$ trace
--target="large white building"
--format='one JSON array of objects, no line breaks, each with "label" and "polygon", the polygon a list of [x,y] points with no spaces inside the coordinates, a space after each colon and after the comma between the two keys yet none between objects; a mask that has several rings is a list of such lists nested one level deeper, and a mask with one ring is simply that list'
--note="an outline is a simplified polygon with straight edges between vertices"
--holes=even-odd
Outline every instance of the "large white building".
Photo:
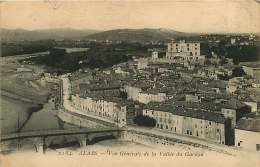
[{"label": "large white building", "polygon": [[72,95],[71,99],[73,107],[77,108],[76,109],[81,111],[87,115],[91,115],[96,116],[114,123],[122,127],[128,124],[131,124],[133,119],[134,114],[134,110],[133,106],[131,102],[128,103],[119,99],[120,98],[111,98],[107,99],[103,98],[87,97],[80,97],[77,93],[76,95]]},{"label": "large white building", "polygon": [[183,135],[186,135],[210,141],[217,142],[215,143],[230,145],[230,143],[227,138],[226,134],[228,134],[230,130],[227,128],[228,124],[227,120],[225,118],[222,114],[212,112],[192,111],[186,110],[182,108],[166,105],[157,105],[149,104],[143,111],[143,115],[145,115],[155,119],[156,121],[156,128],[160,129],[164,131],[175,133]]},{"label": "large white building", "polygon": [[168,43],[168,45],[166,55],[166,59],[172,60],[173,59],[178,59],[178,58],[185,61],[196,62],[204,63],[205,57],[206,56],[202,56],[200,50],[200,43],[198,42],[185,42],[185,40],[181,40],[180,42],[174,42]]},{"label": "large white building", "polygon": [[174,42],[168,43],[168,47],[167,52],[168,56],[170,56],[170,54],[184,53],[188,55],[197,56],[195,55],[200,55],[200,43],[198,42],[185,42],[185,40],[181,40],[180,42]]},{"label": "large white building", "polygon": [[137,86],[125,85],[124,89],[127,94],[127,98],[130,100],[136,101],[140,103],[147,104],[150,102],[162,102],[166,100],[167,100],[167,94],[159,91],[151,90],[142,90],[142,86],[144,85]]}]

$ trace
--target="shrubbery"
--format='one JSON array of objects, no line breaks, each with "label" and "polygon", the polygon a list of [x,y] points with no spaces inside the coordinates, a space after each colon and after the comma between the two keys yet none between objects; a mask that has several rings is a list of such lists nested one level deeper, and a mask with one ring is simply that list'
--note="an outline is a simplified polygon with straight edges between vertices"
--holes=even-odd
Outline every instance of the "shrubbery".
[{"label": "shrubbery", "polygon": [[156,123],[156,120],[155,119],[148,116],[138,115],[140,116],[136,116],[134,119],[134,123],[140,126],[153,127],[155,127]]}]

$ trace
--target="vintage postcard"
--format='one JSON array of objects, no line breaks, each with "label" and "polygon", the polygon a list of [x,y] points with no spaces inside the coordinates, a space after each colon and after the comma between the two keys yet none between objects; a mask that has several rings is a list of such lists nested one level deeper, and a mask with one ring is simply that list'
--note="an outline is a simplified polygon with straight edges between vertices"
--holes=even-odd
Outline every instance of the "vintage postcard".
[{"label": "vintage postcard", "polygon": [[127,167],[140,166],[144,167],[171,166],[207,167],[211,166],[246,167],[260,167],[260,0],[99,0],[71,1],[67,0],[11,1],[0,1],[1,58],[0,65],[1,90],[0,105],[0,167],[39,167],[56,166],[69,167],[120,166]]}]

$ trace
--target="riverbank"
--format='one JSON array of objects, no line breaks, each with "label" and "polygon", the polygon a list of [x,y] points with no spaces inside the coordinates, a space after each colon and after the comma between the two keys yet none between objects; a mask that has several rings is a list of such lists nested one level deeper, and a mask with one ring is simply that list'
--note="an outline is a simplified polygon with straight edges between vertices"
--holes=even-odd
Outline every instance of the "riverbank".
[{"label": "riverbank", "polygon": [[15,99],[6,96],[2,96],[0,97],[1,107],[1,118],[0,122],[1,128],[1,133],[5,134],[7,133],[11,133],[19,131],[24,125],[24,124],[29,118],[32,113],[36,112],[43,107],[41,106],[43,105],[32,103],[31,103]]},{"label": "riverbank", "polygon": [[[1,129],[1,133],[11,133],[19,131],[24,127],[26,123],[30,118],[32,114],[42,109],[44,104],[48,102],[49,97],[51,94],[51,89],[54,84],[41,80],[41,74],[39,71],[43,70],[43,69],[30,66],[25,66],[20,64],[15,61],[11,62],[4,62],[4,61],[0,63],[1,66],[0,71],[0,94],[1,92],[0,100],[1,104],[0,109],[1,113],[0,120]],[[20,70],[22,69],[28,69],[26,70]]]},{"label": "riverbank", "polygon": [[59,129],[60,127],[59,121],[56,115],[56,110],[54,110],[54,104],[50,102],[43,105],[43,108],[34,113],[33,114],[26,124],[21,130],[22,131],[32,131],[46,129]]},{"label": "riverbank", "polygon": [[29,102],[40,103],[44,104],[43,103],[47,102],[48,98],[50,94],[51,90],[53,84],[41,79],[43,69],[34,67],[30,65],[30,66],[18,64],[19,63],[7,63],[1,62],[0,74],[1,80],[0,79],[1,93],[2,95],[9,96],[14,98],[27,99],[25,100]]},{"label": "riverbank", "polygon": [[24,96],[19,95],[14,92],[10,92],[7,90],[1,89],[1,96],[15,100],[24,102],[29,103],[38,104],[42,104],[46,101],[44,100],[45,101],[39,100],[41,101],[37,101],[34,99],[28,98]]}]

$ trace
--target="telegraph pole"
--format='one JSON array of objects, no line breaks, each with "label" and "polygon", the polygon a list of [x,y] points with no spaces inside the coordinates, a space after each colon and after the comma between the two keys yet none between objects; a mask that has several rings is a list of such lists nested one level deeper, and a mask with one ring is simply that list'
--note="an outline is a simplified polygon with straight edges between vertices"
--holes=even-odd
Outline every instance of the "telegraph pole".
[{"label": "telegraph pole", "polygon": [[119,115],[119,111],[117,111],[117,134],[119,137],[119,124],[118,126],[119,121],[118,116],[119,118],[118,113]]},{"label": "telegraph pole", "polygon": [[[20,129],[20,115],[18,111],[17,127],[17,131],[19,135]],[[19,150],[21,146],[19,136],[18,139],[17,143],[18,141],[17,145],[18,149]]]},{"label": "telegraph pole", "polygon": [[119,124],[118,126],[119,120],[119,114],[118,116],[119,112],[118,110],[117,112],[117,129],[119,129]]},{"label": "telegraph pole", "polygon": [[19,122],[19,111],[18,113],[17,126],[17,130],[19,133],[19,127],[20,129],[19,125],[20,127]]}]

